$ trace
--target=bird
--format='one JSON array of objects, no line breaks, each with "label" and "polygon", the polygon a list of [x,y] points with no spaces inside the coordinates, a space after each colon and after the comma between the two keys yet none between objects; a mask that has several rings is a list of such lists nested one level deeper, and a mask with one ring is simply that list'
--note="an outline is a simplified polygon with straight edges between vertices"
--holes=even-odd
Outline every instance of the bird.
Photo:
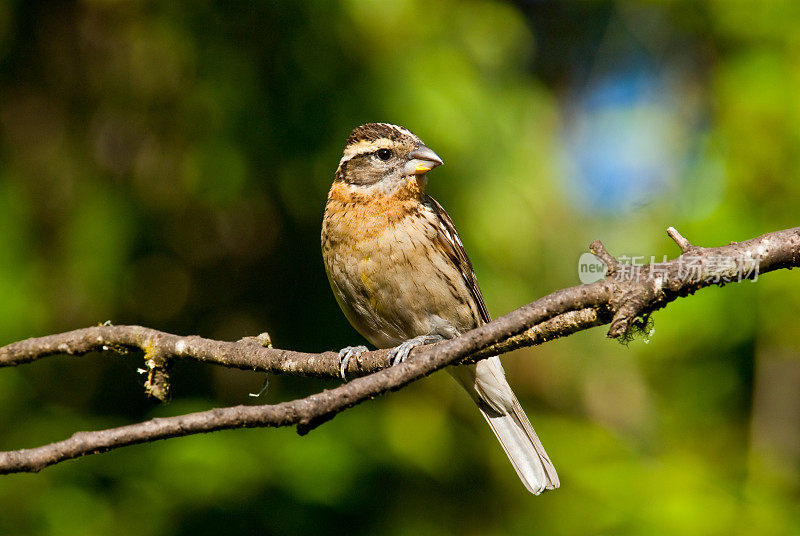
[{"label": "bird", "polygon": [[[414,347],[456,337],[491,320],[471,263],[452,220],[439,203],[425,193],[428,172],[444,161],[407,128],[387,123],[368,123],[355,128],[349,136],[328,195],[323,218],[321,238],[324,264],[335,298],[349,322],[365,339],[378,348],[391,348],[388,365],[395,365],[405,360]],[[536,495],[560,487],[559,478],[534,429],[507,381],[499,357],[494,356],[469,365],[450,366],[447,370],[465,388],[490,426],[527,490]],[[364,346],[348,346],[339,352],[341,376],[344,380],[348,361],[368,349]]]}]

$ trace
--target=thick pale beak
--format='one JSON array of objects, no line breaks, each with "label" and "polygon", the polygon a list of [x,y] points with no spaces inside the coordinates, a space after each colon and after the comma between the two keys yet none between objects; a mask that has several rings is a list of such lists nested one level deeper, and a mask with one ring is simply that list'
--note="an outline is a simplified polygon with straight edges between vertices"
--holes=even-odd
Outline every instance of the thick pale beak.
[{"label": "thick pale beak", "polygon": [[405,170],[408,175],[420,175],[424,174],[443,163],[442,159],[430,148],[423,144],[410,153],[411,160],[405,166]]}]

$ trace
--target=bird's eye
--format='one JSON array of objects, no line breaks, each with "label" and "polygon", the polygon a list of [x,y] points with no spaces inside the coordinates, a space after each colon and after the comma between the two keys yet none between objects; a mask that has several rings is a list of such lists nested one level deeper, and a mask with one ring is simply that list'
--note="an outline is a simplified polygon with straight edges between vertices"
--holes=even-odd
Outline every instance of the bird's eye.
[{"label": "bird's eye", "polygon": [[389,160],[391,158],[392,154],[391,150],[390,150],[386,148],[382,148],[377,150],[377,155],[380,160],[385,161]]}]

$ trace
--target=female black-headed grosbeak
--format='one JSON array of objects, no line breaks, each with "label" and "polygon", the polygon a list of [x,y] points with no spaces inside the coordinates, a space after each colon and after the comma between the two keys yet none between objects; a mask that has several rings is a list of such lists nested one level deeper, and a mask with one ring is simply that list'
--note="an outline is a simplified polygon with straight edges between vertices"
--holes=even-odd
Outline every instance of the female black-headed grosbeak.
[{"label": "female black-headed grosbeak", "polygon": [[[381,123],[371,123],[357,127],[350,135],[328,196],[322,229],[322,249],[326,270],[337,301],[351,324],[368,340],[380,349],[392,347],[391,364],[403,361],[415,346],[454,337],[491,320],[469,259],[450,217],[435,200],[424,194],[428,172],[443,161],[415,135],[403,127]],[[498,356],[470,365],[451,367],[447,370],[466,388],[496,435],[526,488],[534,494],[560,486],[556,471],[507,381]],[[340,353],[343,374],[350,357],[367,349],[363,347],[347,347]]]}]

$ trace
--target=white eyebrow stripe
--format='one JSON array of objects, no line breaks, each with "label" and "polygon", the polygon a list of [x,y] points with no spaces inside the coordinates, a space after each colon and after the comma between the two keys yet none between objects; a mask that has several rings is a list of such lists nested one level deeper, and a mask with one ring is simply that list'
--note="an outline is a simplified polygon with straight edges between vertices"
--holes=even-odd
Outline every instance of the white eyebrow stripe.
[{"label": "white eyebrow stripe", "polygon": [[394,146],[395,142],[387,138],[380,138],[376,140],[362,140],[357,143],[349,145],[345,150],[341,161],[343,162],[352,158],[357,155],[369,153],[383,147],[384,148]]}]

